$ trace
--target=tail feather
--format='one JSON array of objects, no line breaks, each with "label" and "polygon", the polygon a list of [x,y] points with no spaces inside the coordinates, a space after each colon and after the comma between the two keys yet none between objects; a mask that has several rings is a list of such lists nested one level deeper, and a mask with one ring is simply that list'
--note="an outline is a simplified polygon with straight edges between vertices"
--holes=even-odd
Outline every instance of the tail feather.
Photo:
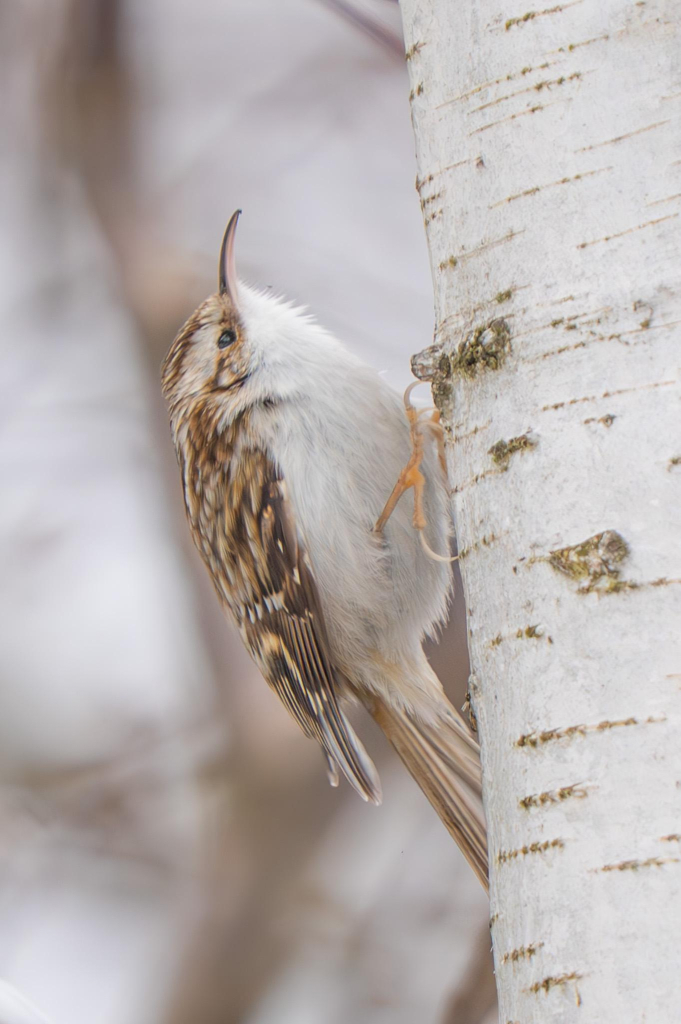
[{"label": "tail feather", "polygon": [[459,846],[484,888],[488,890],[488,860],[486,827],[481,798],[481,774],[478,745],[453,708],[433,726],[408,715],[406,710],[393,707],[376,694],[364,693],[361,697],[368,710],[379,725]]},{"label": "tail feather", "polygon": [[334,787],[338,785],[338,767],[342,772],[355,790],[365,801],[380,805],[382,798],[380,778],[372,760],[346,718],[339,709],[329,706],[328,720],[320,716],[320,723],[323,746],[327,759],[327,770],[330,783]]}]

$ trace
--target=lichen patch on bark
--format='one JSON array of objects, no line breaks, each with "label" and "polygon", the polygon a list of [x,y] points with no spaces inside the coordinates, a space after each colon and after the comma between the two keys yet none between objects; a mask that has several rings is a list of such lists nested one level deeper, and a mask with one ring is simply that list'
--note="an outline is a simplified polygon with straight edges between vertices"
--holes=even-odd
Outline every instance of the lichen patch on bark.
[{"label": "lichen patch on bark", "polygon": [[447,353],[442,343],[435,343],[412,357],[411,368],[415,377],[431,383],[433,398],[437,408],[443,411],[452,393],[452,379],[457,376],[471,381],[482,370],[496,370],[501,367],[511,349],[509,324],[502,318],[493,318],[468,332],[464,339],[451,354]]},{"label": "lichen patch on bark", "polygon": [[613,530],[606,530],[580,543],[551,551],[547,560],[552,567],[579,584],[578,589],[582,592],[592,592],[596,587],[606,591],[622,589],[620,580],[620,565],[626,558],[629,552],[628,546],[620,534]]},{"label": "lichen patch on bark", "polygon": [[538,442],[530,433],[525,434],[511,438],[507,441],[502,439],[498,441],[488,449],[488,453],[492,458],[493,462],[500,468],[504,470],[508,468],[512,454],[525,451],[536,446]]},{"label": "lichen patch on bark", "polygon": [[498,370],[503,364],[510,351],[510,329],[507,321],[502,318],[495,318],[479,326],[470,332],[450,357],[450,375],[473,379],[481,370]]}]

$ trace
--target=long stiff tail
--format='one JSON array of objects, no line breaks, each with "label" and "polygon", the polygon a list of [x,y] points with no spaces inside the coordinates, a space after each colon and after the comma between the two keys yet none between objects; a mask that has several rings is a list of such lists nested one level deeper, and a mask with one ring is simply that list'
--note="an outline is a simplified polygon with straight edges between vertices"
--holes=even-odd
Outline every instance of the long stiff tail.
[{"label": "long stiff tail", "polygon": [[481,771],[478,745],[464,722],[454,708],[448,707],[436,724],[427,724],[410,715],[406,710],[394,707],[377,695],[364,692],[360,698],[379,725],[459,846],[482,885],[488,891],[488,859],[486,827],[481,797]]}]

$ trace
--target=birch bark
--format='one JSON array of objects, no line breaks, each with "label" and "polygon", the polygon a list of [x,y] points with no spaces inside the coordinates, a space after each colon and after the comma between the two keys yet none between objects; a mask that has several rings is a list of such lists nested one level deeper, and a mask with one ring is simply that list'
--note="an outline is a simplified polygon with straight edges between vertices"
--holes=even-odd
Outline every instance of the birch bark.
[{"label": "birch bark", "polygon": [[448,432],[450,469],[469,627],[472,703],[480,730],[490,837],[492,930],[502,1023],[677,1024],[681,1017],[681,965],[678,937],[681,914],[681,555],[680,258],[681,198],[681,4],[671,1],[578,0],[536,11],[495,2],[402,0],[418,167],[417,183],[426,225],[435,291],[435,345],[413,359],[416,375],[430,380]]}]

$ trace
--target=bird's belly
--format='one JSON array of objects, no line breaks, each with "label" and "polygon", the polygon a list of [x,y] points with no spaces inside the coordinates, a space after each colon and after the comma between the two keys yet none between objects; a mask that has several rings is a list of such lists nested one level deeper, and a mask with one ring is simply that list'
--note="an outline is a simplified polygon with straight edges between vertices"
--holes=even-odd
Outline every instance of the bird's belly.
[{"label": "bird's belly", "polygon": [[[450,567],[426,557],[412,524],[413,495],[404,494],[381,536],[372,530],[410,454],[409,430],[400,402],[354,402],[352,394],[340,407],[343,415],[334,415],[326,405],[311,403],[295,412],[272,438],[273,453],[283,473],[301,537],[309,556],[335,660],[343,666],[373,651],[396,661],[416,655],[425,632],[443,617],[450,584]],[[449,528],[448,498],[434,451],[427,451],[422,469],[427,482],[425,498],[429,543],[437,550],[447,552]]]}]

